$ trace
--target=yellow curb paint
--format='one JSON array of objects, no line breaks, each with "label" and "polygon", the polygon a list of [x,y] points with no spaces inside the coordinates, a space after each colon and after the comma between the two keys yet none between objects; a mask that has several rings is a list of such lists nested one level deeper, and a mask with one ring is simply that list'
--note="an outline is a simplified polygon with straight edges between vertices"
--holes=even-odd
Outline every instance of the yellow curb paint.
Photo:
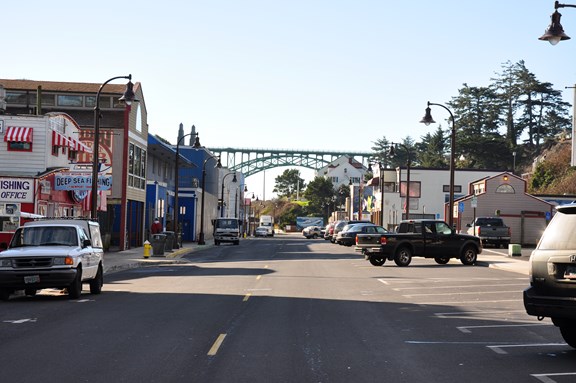
[{"label": "yellow curb paint", "polygon": [[247,300],[251,297],[251,293],[249,293],[245,295],[243,299],[244,302],[249,301]]},{"label": "yellow curb paint", "polygon": [[209,356],[213,356],[217,354],[218,351],[226,336],[226,334],[220,334],[212,346],[207,355]]}]

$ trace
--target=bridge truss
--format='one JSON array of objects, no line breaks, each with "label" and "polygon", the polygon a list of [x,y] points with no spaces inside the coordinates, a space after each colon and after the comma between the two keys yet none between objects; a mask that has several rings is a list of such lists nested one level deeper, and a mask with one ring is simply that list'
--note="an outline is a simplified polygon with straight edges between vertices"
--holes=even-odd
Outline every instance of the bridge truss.
[{"label": "bridge truss", "polygon": [[261,171],[273,168],[287,166],[297,166],[317,170],[329,164],[338,158],[346,155],[352,157],[364,165],[367,166],[370,159],[374,157],[374,153],[370,152],[347,152],[325,151],[301,150],[269,149],[225,148],[208,148],[211,152],[220,157],[222,165],[228,168],[232,171],[237,171],[243,173],[246,178]]}]

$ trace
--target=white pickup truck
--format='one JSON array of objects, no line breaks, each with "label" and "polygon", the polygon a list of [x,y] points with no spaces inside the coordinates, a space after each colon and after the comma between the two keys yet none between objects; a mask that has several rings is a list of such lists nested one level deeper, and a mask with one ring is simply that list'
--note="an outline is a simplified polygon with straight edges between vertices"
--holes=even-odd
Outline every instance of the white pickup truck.
[{"label": "white pickup truck", "polygon": [[45,219],[28,222],[17,229],[7,250],[0,252],[0,300],[8,300],[13,293],[23,289],[26,295],[33,296],[40,290],[44,288],[58,288],[67,290],[70,299],[76,299],[81,296],[83,283],[89,283],[91,294],[100,294],[103,284],[103,248],[99,224],[95,221],[80,219],[63,219]]}]

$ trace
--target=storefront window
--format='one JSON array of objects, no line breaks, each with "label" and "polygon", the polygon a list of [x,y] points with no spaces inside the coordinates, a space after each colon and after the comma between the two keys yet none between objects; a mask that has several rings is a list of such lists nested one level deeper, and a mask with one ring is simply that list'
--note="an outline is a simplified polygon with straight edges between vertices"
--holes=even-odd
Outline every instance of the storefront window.
[{"label": "storefront window", "polygon": [[11,232],[15,231],[19,224],[20,214],[20,204],[14,203],[4,203],[0,202],[0,231],[5,232]]}]

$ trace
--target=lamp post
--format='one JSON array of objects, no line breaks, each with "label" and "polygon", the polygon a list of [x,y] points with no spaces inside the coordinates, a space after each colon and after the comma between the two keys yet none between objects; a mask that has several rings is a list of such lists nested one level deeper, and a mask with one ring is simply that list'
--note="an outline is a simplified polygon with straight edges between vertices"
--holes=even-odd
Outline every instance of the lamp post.
[{"label": "lamp post", "polygon": [[[175,188],[174,208],[173,215],[174,228],[174,232],[178,234],[179,230],[179,171],[179,167],[180,151],[179,153],[180,144],[184,138],[190,136],[194,134],[196,136],[195,141],[193,146],[196,150],[201,147],[198,133],[188,133],[179,138],[177,142],[176,148],[175,161],[175,177],[174,175],[175,184],[174,188]],[[195,131],[195,126],[193,125],[191,130]]]},{"label": "lamp post", "polygon": [[124,102],[127,106],[136,100],[133,90],[133,84],[131,81],[131,73],[127,76],[117,76],[109,79],[100,86],[96,96],[96,104],[94,110],[94,130],[92,175],[91,186],[91,218],[97,218],[97,207],[98,185],[99,161],[100,122],[100,94],[105,85],[114,80],[119,79],[127,79],[129,80],[123,95],[119,100]]},{"label": "lamp post", "polygon": [[452,121],[451,136],[450,167],[449,200],[448,217],[448,221],[450,228],[453,228],[454,222],[453,206],[454,198],[455,174],[455,156],[456,134],[455,120],[452,112],[445,106],[441,104],[433,103],[428,101],[426,110],[425,115],[420,122],[423,123],[427,126],[435,122],[431,115],[431,111],[430,106],[438,106],[444,108],[450,115]]},{"label": "lamp post", "polygon": [[551,23],[548,27],[543,35],[538,39],[544,41],[548,41],[551,45],[555,45],[561,41],[570,39],[570,37],[564,33],[563,27],[560,22],[561,14],[556,9],[567,7],[576,8],[576,5],[566,4],[562,4],[558,2],[560,1],[555,1],[554,7],[555,11],[551,16]]},{"label": "lamp post", "polygon": [[223,176],[221,190],[221,194],[220,203],[221,201],[220,210],[220,217],[224,217],[224,190],[225,182],[226,177],[233,174],[234,176],[232,180],[232,182],[236,183],[237,181],[236,174],[234,171]]},{"label": "lamp post", "polygon": [[208,154],[210,156],[203,161],[202,174],[202,181],[201,186],[202,192],[201,201],[200,224],[200,230],[198,242],[199,245],[205,245],[204,234],[204,218],[205,196],[205,191],[206,169],[206,164],[212,159],[217,159],[217,163],[215,167],[220,169],[221,167],[220,157],[216,157]]},{"label": "lamp post", "polygon": [[399,143],[395,144],[391,143],[389,155],[394,157],[396,148],[399,146],[406,150],[407,156],[407,171],[406,192],[406,220],[410,219],[410,181],[411,159],[411,151],[409,147],[403,144]]}]

